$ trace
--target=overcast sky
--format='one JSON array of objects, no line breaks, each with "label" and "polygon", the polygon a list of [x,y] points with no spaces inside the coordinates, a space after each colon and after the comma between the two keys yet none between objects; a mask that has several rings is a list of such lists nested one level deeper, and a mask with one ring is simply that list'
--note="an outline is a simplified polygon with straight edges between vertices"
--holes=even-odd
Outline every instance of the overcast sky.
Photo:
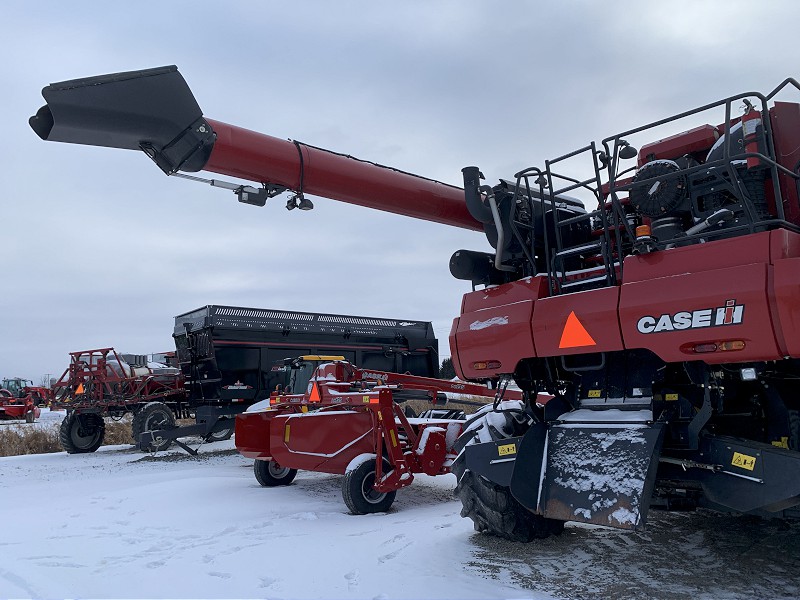
[{"label": "overcast sky", "polygon": [[800,77],[797,43],[800,3],[788,1],[589,2],[367,1],[139,1],[135,3],[0,1],[2,120],[0,203],[2,231],[0,314],[0,377],[19,376],[36,380],[65,370],[69,351],[112,346],[123,352],[150,353],[172,349],[173,316],[210,303],[434,321],[443,356],[449,355],[447,335],[470,283],[451,279],[448,268],[449,255],[461,248],[488,250],[484,235],[316,198],[313,212],[286,211],[281,197],[260,208],[239,204],[230,192],[165,176],[142,153],[42,142],[26,123],[42,104],[41,89],[50,83],[80,77],[177,64],[207,117],[279,137],[295,139],[459,185],[461,167],[478,164],[491,182],[615,133],[743,91],[769,91],[787,77]]}]

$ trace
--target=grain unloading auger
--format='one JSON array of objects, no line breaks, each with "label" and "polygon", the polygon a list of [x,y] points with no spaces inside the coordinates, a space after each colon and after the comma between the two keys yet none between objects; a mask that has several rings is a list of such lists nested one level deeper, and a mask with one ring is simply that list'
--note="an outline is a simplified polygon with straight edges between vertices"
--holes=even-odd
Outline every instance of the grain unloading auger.
[{"label": "grain unloading auger", "polygon": [[[42,91],[48,103],[30,122],[42,139],[143,150],[168,174],[203,170],[260,183],[260,187],[224,183],[244,202],[261,205],[282,190],[294,193],[287,206],[309,208],[307,193],[459,227],[484,231],[495,252],[457,251],[450,260],[452,275],[484,288],[465,295],[450,336],[453,361],[460,376],[477,382],[513,377],[526,398],[512,409],[507,402],[469,422],[457,444],[465,449],[453,465],[464,510],[478,529],[525,541],[559,532],[564,521],[573,520],[633,529],[643,524],[652,499],[665,507],[707,506],[718,510],[777,517],[797,516],[800,503],[800,301],[800,201],[798,194],[800,155],[800,104],[775,101],[775,95],[800,89],[791,78],[767,96],[750,91],[605,139],[516,174],[514,180],[487,187],[477,167],[464,168],[465,190],[295,142],[280,140],[205,118],[175,67],[55,83]],[[542,407],[534,403],[539,391],[556,396]],[[743,104],[742,116],[730,114]]]}]

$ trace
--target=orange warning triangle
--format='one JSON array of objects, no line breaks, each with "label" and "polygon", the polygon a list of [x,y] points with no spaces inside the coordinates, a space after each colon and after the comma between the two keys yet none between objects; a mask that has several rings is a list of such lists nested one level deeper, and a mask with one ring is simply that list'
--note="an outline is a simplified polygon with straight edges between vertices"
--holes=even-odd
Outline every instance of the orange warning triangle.
[{"label": "orange warning triangle", "polygon": [[309,397],[309,402],[320,402],[321,398],[320,395],[320,391],[317,382],[314,382],[313,384],[311,393]]},{"label": "orange warning triangle", "polygon": [[573,310],[568,317],[562,333],[561,339],[559,344],[559,348],[571,348],[597,345],[595,341],[588,332],[580,321],[576,316]]},{"label": "orange warning triangle", "polygon": [[81,382],[75,392],[76,395],[83,394],[84,392],[84,387],[82,382]]}]

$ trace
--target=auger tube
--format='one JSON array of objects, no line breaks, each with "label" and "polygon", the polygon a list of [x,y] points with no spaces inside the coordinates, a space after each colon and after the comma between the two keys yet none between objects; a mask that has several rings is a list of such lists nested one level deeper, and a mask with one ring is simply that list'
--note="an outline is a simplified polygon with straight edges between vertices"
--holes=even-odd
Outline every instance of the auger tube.
[{"label": "auger tube", "polygon": [[29,121],[32,128],[44,140],[128,149],[142,149],[166,173],[206,171],[256,182],[281,186],[295,191],[457,227],[482,231],[483,225],[472,217],[465,203],[463,190],[457,187],[291,140],[284,140],[204,117],[190,89],[175,65],[158,68],[92,77],[51,84],[41,91],[47,103]]}]

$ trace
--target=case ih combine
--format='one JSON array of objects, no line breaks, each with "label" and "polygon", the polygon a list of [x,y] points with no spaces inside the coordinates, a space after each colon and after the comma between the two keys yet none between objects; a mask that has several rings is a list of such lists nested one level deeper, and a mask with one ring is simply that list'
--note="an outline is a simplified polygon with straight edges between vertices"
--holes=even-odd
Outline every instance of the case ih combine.
[{"label": "case ih combine", "polygon": [[[514,378],[526,397],[513,407],[506,401],[470,421],[456,446],[465,448],[452,468],[459,477],[457,492],[477,529],[525,541],[558,533],[568,520],[635,529],[644,523],[652,499],[665,507],[705,506],[724,511],[775,517],[797,516],[800,499],[800,364],[800,201],[798,191],[800,152],[800,105],[777,100],[778,93],[796,93],[800,86],[790,78],[769,94],[748,92],[594,142],[489,187],[474,166],[464,169],[464,190],[299,143],[282,140],[206,118],[175,66],[55,83],[42,90],[47,103],[29,122],[41,139],[142,150],[166,173],[208,171],[261,184],[254,186],[203,180],[233,190],[242,202],[261,205],[281,191],[293,191],[287,207],[301,206],[311,194],[486,233],[494,252],[457,251],[450,260],[452,275],[484,288],[465,295],[449,339],[457,373],[474,382]],[[542,409],[533,401],[539,391],[555,396]]]},{"label": "case ih combine", "polygon": [[[336,352],[373,369],[408,372],[423,376],[436,376],[438,372],[438,344],[430,323],[370,317],[306,313],[265,309],[210,305],[175,317],[174,333],[177,367],[149,366],[144,355],[133,360],[109,348],[72,352],[69,366],[55,385],[57,407],[68,409],[60,430],[61,446],[69,453],[93,452],[101,445],[105,434],[104,416],[118,418],[132,413],[132,436],[141,449],[149,452],[167,449],[173,442],[192,454],[197,452],[178,438],[197,435],[209,443],[230,438],[234,430],[234,417],[256,402],[267,398],[277,385],[283,385],[283,373],[275,362],[314,351],[319,354]],[[195,420],[195,424],[177,425],[178,418]]]}]

